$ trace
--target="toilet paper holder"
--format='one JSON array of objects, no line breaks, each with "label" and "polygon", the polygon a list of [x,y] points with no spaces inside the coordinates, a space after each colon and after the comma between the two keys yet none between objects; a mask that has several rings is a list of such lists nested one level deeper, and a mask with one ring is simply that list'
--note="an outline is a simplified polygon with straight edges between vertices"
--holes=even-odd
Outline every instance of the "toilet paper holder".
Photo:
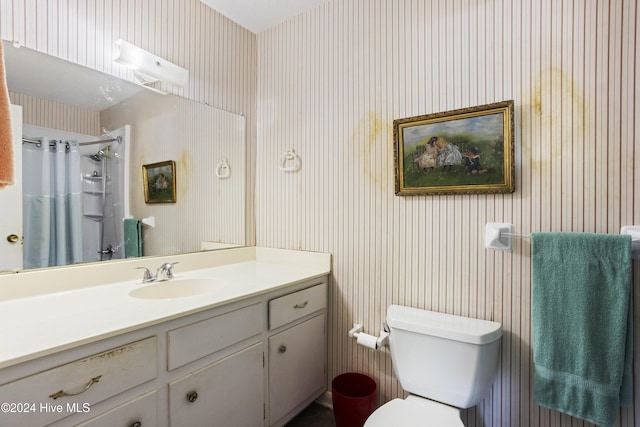
[{"label": "toilet paper holder", "polygon": [[[379,336],[375,336],[367,334],[363,332],[363,325],[358,323],[354,323],[353,328],[349,330],[348,335],[351,338],[357,338],[358,343],[369,348],[374,349],[378,349],[388,344],[389,338],[389,333],[382,329]],[[375,338],[375,344],[373,343]]]}]

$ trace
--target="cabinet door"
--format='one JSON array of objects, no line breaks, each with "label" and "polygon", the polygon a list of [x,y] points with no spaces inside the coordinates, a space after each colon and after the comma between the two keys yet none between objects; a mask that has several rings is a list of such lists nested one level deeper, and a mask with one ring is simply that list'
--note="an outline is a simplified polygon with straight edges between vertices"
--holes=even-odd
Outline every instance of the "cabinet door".
[{"label": "cabinet door", "polygon": [[269,338],[269,375],[270,425],[275,423],[306,400],[322,393],[326,388],[326,376],[325,372],[326,358],[325,313],[275,335]]},{"label": "cabinet door", "polygon": [[80,427],[153,427],[158,425],[157,420],[157,408],[156,391],[152,391],[129,402],[77,426]]},{"label": "cabinet door", "polygon": [[255,427],[264,425],[264,396],[262,343],[258,343],[169,384],[169,411],[170,425],[176,427],[190,426],[215,427]]}]

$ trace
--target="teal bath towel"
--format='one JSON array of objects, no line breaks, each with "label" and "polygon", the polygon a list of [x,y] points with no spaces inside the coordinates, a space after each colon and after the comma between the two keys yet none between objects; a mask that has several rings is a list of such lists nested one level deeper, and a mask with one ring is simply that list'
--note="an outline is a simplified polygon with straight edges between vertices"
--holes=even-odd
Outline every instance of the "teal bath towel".
[{"label": "teal bath towel", "polygon": [[125,258],[135,257],[139,257],[143,255],[142,248],[142,224],[140,219],[132,218],[126,218],[124,221],[124,240]]},{"label": "teal bath towel", "polygon": [[581,233],[533,233],[532,238],[532,323],[534,366],[534,398],[539,405],[571,415],[601,426],[614,426],[617,420],[620,405],[631,405],[632,385],[631,368],[633,344],[632,339],[633,318],[631,292],[631,236]]}]

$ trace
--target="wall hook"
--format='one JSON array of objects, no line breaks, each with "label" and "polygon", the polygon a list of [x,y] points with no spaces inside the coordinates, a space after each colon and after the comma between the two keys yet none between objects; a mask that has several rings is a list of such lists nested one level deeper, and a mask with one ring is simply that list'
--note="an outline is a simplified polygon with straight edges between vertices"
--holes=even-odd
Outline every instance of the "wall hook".
[{"label": "wall hook", "polygon": [[301,167],[301,161],[300,157],[296,154],[294,149],[290,149],[280,158],[280,167],[279,165],[280,170],[287,172],[293,172],[298,171]]},{"label": "wall hook", "polygon": [[218,163],[215,173],[217,178],[222,179],[226,179],[230,177],[231,170],[227,159],[225,158],[224,160]]}]

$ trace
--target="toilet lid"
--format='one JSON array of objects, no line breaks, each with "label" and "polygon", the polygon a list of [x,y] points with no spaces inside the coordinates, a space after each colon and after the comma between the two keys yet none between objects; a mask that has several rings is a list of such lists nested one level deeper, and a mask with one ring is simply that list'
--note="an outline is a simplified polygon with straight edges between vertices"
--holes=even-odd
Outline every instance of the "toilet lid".
[{"label": "toilet lid", "polygon": [[395,399],[385,404],[376,410],[367,420],[364,427],[427,427],[431,426],[438,427],[464,427],[457,410],[446,405],[420,398],[414,400],[410,396],[407,400]]}]

